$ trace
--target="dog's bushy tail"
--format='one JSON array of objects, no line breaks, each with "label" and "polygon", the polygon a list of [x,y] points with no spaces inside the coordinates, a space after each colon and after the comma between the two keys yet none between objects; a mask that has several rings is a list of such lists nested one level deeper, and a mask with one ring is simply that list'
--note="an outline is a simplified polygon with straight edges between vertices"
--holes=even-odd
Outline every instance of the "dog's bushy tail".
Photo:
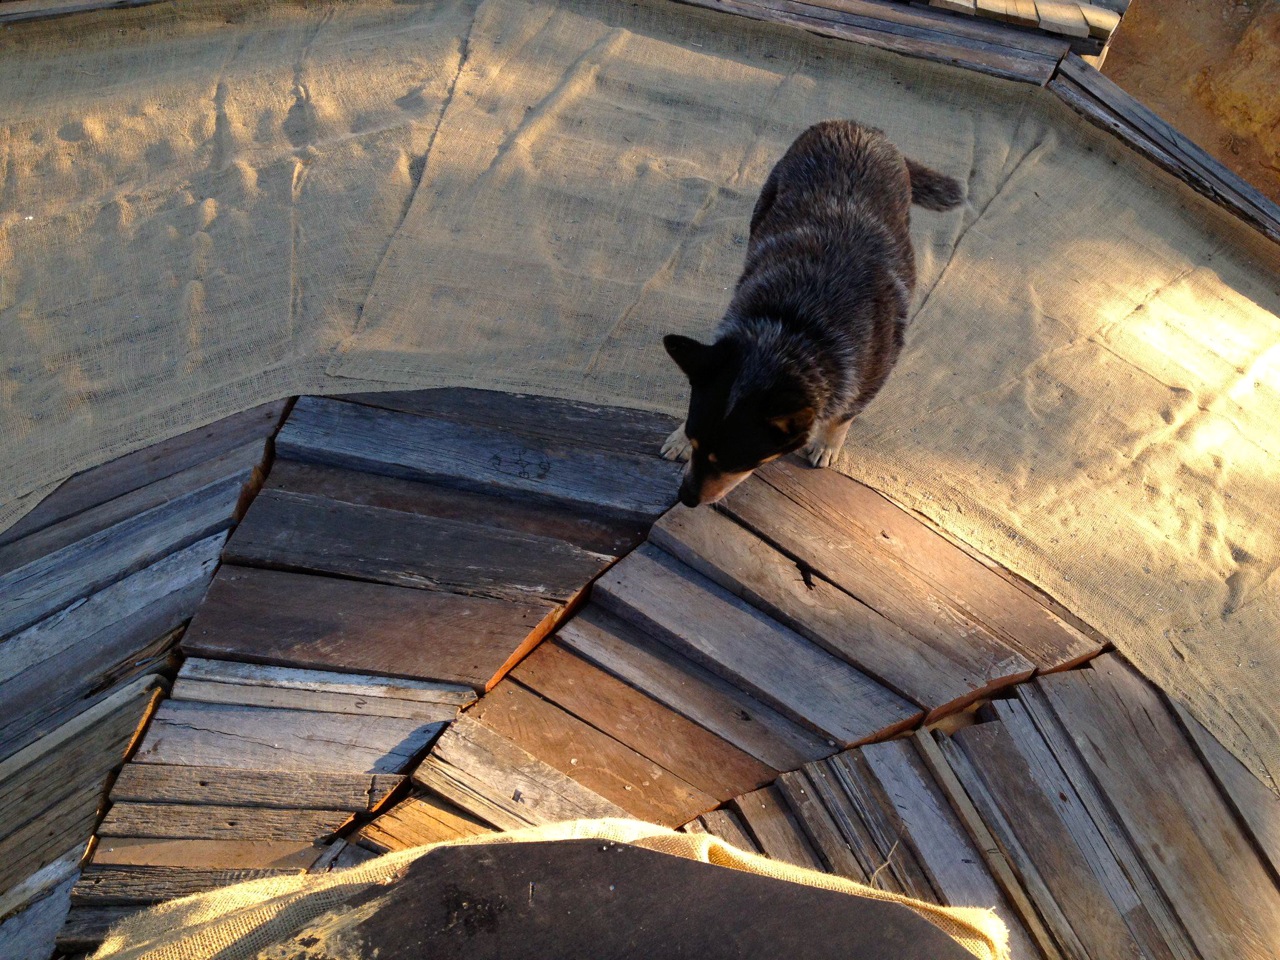
[{"label": "dog's bushy tail", "polygon": [[960,183],[956,180],[910,159],[906,159],[910,180],[912,195],[912,203],[931,210],[940,211],[950,210],[960,205],[964,198]]}]

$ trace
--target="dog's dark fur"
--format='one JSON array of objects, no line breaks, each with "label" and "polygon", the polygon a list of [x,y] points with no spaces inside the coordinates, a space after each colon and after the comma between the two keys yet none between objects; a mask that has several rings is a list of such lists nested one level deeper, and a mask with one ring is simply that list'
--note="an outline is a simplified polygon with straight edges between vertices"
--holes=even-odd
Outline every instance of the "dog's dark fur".
[{"label": "dog's dark fur", "polygon": [[665,348],[691,381],[691,397],[687,421],[663,445],[664,456],[690,458],[679,496],[689,506],[717,500],[759,465],[805,446],[813,464],[827,467],[843,445],[850,421],[881,389],[903,346],[906,319],[916,277],[908,229],[911,203],[935,210],[952,209],[963,200],[958,182],[903,157],[882,132],[844,120],[816,124],[799,137],[768,176],[752,215],[745,267],[729,307],[710,346],[676,334],[665,337]]}]

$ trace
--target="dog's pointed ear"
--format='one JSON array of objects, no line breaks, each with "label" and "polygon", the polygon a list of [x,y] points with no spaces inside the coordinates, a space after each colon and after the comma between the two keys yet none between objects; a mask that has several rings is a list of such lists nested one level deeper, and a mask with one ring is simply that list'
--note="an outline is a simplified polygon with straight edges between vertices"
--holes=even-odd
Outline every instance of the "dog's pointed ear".
[{"label": "dog's pointed ear", "polygon": [[705,345],[691,338],[677,334],[668,334],[663,340],[666,351],[691,382],[701,379],[709,372],[719,353],[713,345]]},{"label": "dog's pointed ear", "polygon": [[789,413],[769,418],[769,425],[783,437],[788,439],[808,434],[816,420],[816,410],[811,406],[806,406]]}]

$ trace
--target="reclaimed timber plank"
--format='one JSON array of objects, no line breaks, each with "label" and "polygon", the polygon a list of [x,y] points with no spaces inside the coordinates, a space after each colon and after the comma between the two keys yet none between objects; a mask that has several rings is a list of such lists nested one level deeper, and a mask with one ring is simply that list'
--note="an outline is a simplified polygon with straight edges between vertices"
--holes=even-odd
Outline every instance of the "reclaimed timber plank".
[{"label": "reclaimed timber plank", "polygon": [[1006,14],[1010,22],[1020,26],[1035,27],[1039,26],[1039,17],[1037,12],[1035,0],[1009,0],[1006,9]]},{"label": "reclaimed timber plank", "polygon": [[513,433],[527,439],[568,444],[620,454],[647,454],[658,459],[661,445],[678,423],[677,419],[666,414],[614,406],[601,406],[549,397],[462,388],[381,392],[340,395],[336,399],[478,427]]},{"label": "reclaimed timber plank", "polygon": [[303,872],[298,870],[247,868],[230,869],[154,866],[89,864],[71,891],[72,907],[89,907],[132,904],[149,905],[213,890],[235,883],[268,877],[283,876]]},{"label": "reclaimed timber plank", "polygon": [[567,443],[526,439],[505,431],[389,411],[353,403],[304,396],[298,401],[276,440],[276,451],[290,459],[484,491],[511,493],[590,505],[608,515],[652,518],[674,504],[682,467],[653,456],[608,453]]},{"label": "reclaimed timber plank", "polygon": [[105,792],[105,783],[99,782],[79,786],[70,792],[62,791],[54,802],[42,804],[38,813],[18,824],[10,826],[4,839],[0,840],[0,892],[6,891],[63,856],[70,843],[86,844],[92,835]]},{"label": "reclaimed timber plank", "polygon": [[971,16],[976,15],[976,0],[929,0],[929,5],[935,8],[965,14]]},{"label": "reclaimed timber plank", "polygon": [[732,806],[764,854],[770,858],[820,872],[824,870],[824,864],[812,846],[777,787],[769,786],[735,799]]},{"label": "reclaimed timber plank", "polygon": [[99,837],[93,850],[93,863],[101,865],[127,865],[188,867],[200,869],[274,869],[299,871],[308,869],[323,852],[311,839],[295,840],[274,840],[190,839],[131,837]]},{"label": "reclaimed timber plank", "polygon": [[26,909],[33,904],[78,877],[80,862],[85,851],[85,844],[77,842],[74,846],[30,875],[0,894],[0,918],[7,918]]},{"label": "reclaimed timber plank", "polygon": [[605,608],[636,625],[790,717],[839,744],[855,743],[905,727],[919,720],[923,712],[867,676],[773,620],[652,545],[645,544],[615,566],[595,584],[593,596]]},{"label": "reclaimed timber plank", "polygon": [[1004,686],[1029,677],[1035,667],[1028,659],[982,631],[954,636],[945,647],[921,640],[819,576],[806,575],[795,562],[720,512],[677,507],[662,517],[651,532],[652,543],[845,662],[865,672],[917,706],[940,716]]},{"label": "reclaimed timber plank", "polygon": [[1046,693],[1055,712],[1130,838],[1152,872],[1205,960],[1230,957],[1262,960],[1280,953],[1280,894],[1260,858],[1157,692],[1113,654],[1099,658],[1089,669],[1042,678],[1037,682]]},{"label": "reclaimed timber plank", "polygon": [[413,773],[414,784],[436,793],[478,819],[499,829],[513,829],[572,819],[627,816],[624,810],[465,714],[447,728],[426,759]]},{"label": "reclaimed timber plank", "polygon": [[274,770],[398,774],[445,724],[386,717],[372,725],[361,717],[295,710],[167,701],[156,711],[133,762],[226,767],[245,770]]},{"label": "reclaimed timber plank", "polygon": [[268,686],[220,683],[183,679],[179,677],[173,686],[172,699],[178,701],[279,708],[361,716],[371,718],[392,717],[415,720],[422,723],[441,723],[451,721],[459,709],[453,705],[335,693],[275,688]]},{"label": "reclaimed timber plank", "polygon": [[79,907],[71,910],[55,941],[56,949],[63,954],[74,954],[95,951],[105,938],[110,928],[124,919],[137,913],[142,908],[137,905],[117,905],[101,907]]},{"label": "reclaimed timber plank", "polygon": [[377,854],[350,843],[345,843],[333,861],[331,870],[339,870],[361,865],[374,858]]},{"label": "reclaimed timber plank", "polygon": [[722,801],[752,790],[774,779],[776,771],[673,710],[554,643],[544,643],[531,653],[509,677],[704,792]]},{"label": "reclaimed timber plank", "polygon": [[855,859],[869,886],[895,893],[903,892],[903,888],[887,861],[880,852],[874,838],[828,760],[807,764],[803,769],[808,785]]},{"label": "reclaimed timber plank", "polygon": [[561,611],[540,601],[514,602],[293,573],[223,565],[182,639],[182,650],[193,656],[242,660],[281,666],[439,680],[483,689],[492,682],[515,651],[530,639],[538,640],[556,623]]},{"label": "reclaimed timber plank", "polygon": [[981,17],[1001,21],[1007,21],[1009,0],[976,0],[976,14]]},{"label": "reclaimed timber plank", "polygon": [[486,525],[511,531],[560,539],[588,551],[620,557],[644,540],[648,522],[633,519],[608,517],[577,505],[547,501],[532,501],[287,460],[277,458],[263,487],[316,496],[353,504],[371,506],[451,520],[468,521],[482,516]]},{"label": "reclaimed timber plank", "polygon": [[0,956],[17,960],[44,960],[52,954],[54,939],[65,921],[68,912],[70,891],[75,880],[72,875],[15,914],[0,912],[0,946]]},{"label": "reclaimed timber plank", "polygon": [[826,871],[863,883],[867,882],[867,874],[830,814],[823,806],[807,774],[802,770],[782,774],[776,784],[776,789],[786,802],[813,849],[818,855]]},{"label": "reclaimed timber plank", "polygon": [[979,852],[932,778],[909,740],[897,740],[862,748],[861,752],[871,773],[880,783],[904,839],[911,844],[934,889],[947,905],[983,907],[994,910],[1009,930],[1011,955],[1035,959],[1042,953],[988,870]]},{"label": "reclaimed timber plank", "polygon": [[359,506],[281,491],[264,491],[257,497],[223,553],[226,560],[235,563],[328,574],[373,582],[520,601],[539,600],[551,605],[569,600],[612,559],[553,539],[492,528],[482,524],[438,519],[373,507]]},{"label": "reclaimed timber plank", "polygon": [[834,752],[827,742],[720,678],[626,623],[607,614],[594,603],[587,606],[558,632],[556,642],[657,700],[679,714],[719,736],[776,771],[791,769]]},{"label": "reclaimed timber plank", "polygon": [[165,802],[201,805],[229,805],[303,809],[345,810],[352,812],[370,812],[407,778],[399,775],[273,770],[241,770],[218,767],[130,763],[123,768],[112,786],[112,801]]},{"label": "reclaimed timber plank", "polygon": [[1076,37],[1088,37],[1090,33],[1089,26],[1077,3],[1066,0],[1035,0],[1040,29],[1053,33]]},{"label": "reclaimed timber plank", "polygon": [[468,715],[600,796],[607,798],[635,818],[674,827],[715,806],[718,801],[635,751],[508,679],[487,694]]},{"label": "reclaimed timber plank", "polygon": [[381,814],[358,832],[356,838],[360,844],[379,853],[396,851],[427,844],[442,842],[491,832],[491,828],[441,798],[425,794],[408,797]]},{"label": "reclaimed timber plank", "polygon": [[762,853],[761,849],[748,832],[742,821],[731,809],[724,808],[706,812],[699,819],[708,834],[713,835],[736,849],[751,853]]},{"label": "reclaimed timber plank", "polygon": [[787,459],[773,463],[758,474],[765,490],[752,483],[744,484],[728,500],[726,508],[763,537],[915,635],[956,644],[956,632],[978,628],[988,636],[986,642],[1020,651],[1041,670],[1072,665],[1098,653],[1102,644],[1061,620],[1042,604],[866,486],[829,471],[813,470]]},{"label": "reclaimed timber plank", "polygon": [[281,690],[364,697],[369,699],[409,701],[426,705],[439,705],[459,708],[467,706],[477,699],[475,692],[468,686],[443,682],[282,667],[216,659],[190,658],[184,664],[176,679]]},{"label": "reclaimed timber plank", "polygon": [[155,838],[224,840],[312,841],[335,833],[352,818],[350,812],[335,810],[293,809],[196,804],[116,802],[112,805],[97,830],[99,837]]},{"label": "reclaimed timber plank", "polygon": [[1094,4],[1081,2],[1078,5],[1088,26],[1090,36],[1104,40],[1108,39],[1118,26],[1121,18],[1116,12]]}]

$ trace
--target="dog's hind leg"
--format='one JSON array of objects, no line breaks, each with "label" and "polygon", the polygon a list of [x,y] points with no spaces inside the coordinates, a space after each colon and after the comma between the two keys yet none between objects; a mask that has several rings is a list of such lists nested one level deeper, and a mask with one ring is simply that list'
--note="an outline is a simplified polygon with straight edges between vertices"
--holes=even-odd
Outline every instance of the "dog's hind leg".
[{"label": "dog's hind leg", "polygon": [[831,466],[844,446],[852,421],[852,417],[846,419],[818,425],[803,453],[814,467],[823,468]]},{"label": "dog's hind leg", "polygon": [[685,433],[685,424],[683,423],[668,436],[661,448],[661,455],[665,458],[671,460],[688,460],[692,452],[691,444]]}]

